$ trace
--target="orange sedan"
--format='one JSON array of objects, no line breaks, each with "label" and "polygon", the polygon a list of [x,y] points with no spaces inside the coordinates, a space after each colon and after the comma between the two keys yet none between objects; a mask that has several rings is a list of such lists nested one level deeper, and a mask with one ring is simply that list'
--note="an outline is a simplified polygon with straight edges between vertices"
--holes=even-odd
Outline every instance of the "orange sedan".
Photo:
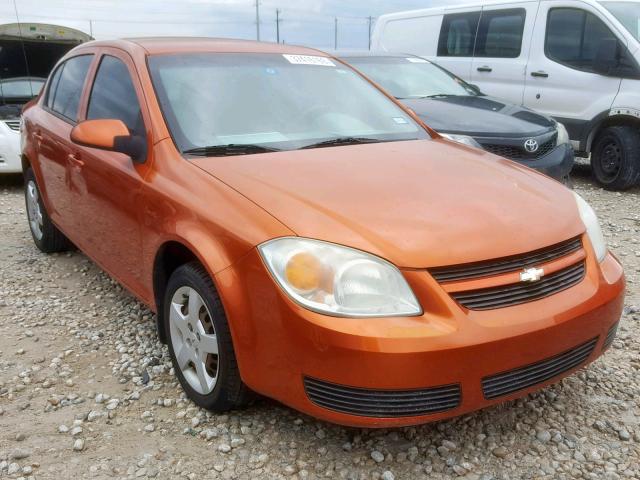
[{"label": "orange sedan", "polygon": [[303,48],[240,41],[165,38],[92,42],[73,49],[57,64],[40,96],[24,110],[22,152],[28,220],[35,243],[44,252],[62,251],[74,244],[156,313],[159,336],[168,345],[178,379],[193,402],[217,412],[247,404],[254,391],[321,419],[347,425],[373,427],[411,425],[454,416],[528,394],[595,360],[613,342],[623,303],[624,277],[621,265],[608,251],[594,212],[584,200],[560,184],[510,161],[443,139],[358,72],[325,53]]}]

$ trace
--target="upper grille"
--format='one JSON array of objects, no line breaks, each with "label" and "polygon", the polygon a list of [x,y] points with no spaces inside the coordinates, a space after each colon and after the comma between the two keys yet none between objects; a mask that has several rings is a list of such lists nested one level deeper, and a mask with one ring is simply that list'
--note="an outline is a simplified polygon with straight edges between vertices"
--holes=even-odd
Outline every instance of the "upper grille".
[{"label": "upper grille", "polygon": [[602,350],[609,348],[615,339],[616,338],[617,330],[620,322],[616,322],[608,331],[604,341],[603,344]]},{"label": "upper grille", "polygon": [[580,237],[578,237],[555,245],[524,254],[511,256],[493,260],[466,264],[454,266],[440,267],[429,269],[430,274],[439,282],[444,282],[470,279],[494,275],[502,273],[520,270],[557,259],[579,250],[583,247]]},{"label": "upper grille", "polygon": [[522,142],[522,147],[514,145],[492,144],[482,144],[482,147],[486,150],[494,154],[513,160],[528,160],[541,158],[551,152],[556,147],[556,139],[555,135],[552,139],[540,145],[537,151],[533,153],[527,152],[524,148],[524,142]]},{"label": "upper grille", "polygon": [[540,280],[534,283],[520,283],[482,289],[451,293],[452,297],[463,306],[472,310],[486,310],[507,307],[543,298],[574,286],[584,278],[585,272],[585,262],[581,262],[545,276]]},{"label": "upper grille", "polygon": [[20,121],[19,120],[15,120],[13,121],[5,121],[5,122],[9,128],[15,131],[19,131],[20,123]]},{"label": "upper grille", "polygon": [[481,382],[485,398],[491,399],[510,394],[546,381],[578,366],[586,361],[592,352],[599,338],[595,338],[589,341],[563,353],[542,361],[523,367],[484,378]]},{"label": "upper grille", "polygon": [[383,418],[396,417],[417,416],[450,410],[459,406],[461,398],[461,389],[459,384],[447,385],[415,390],[375,390],[343,386],[334,384],[311,378],[305,376],[304,381],[305,390],[310,400],[317,405],[335,411],[352,415]]}]

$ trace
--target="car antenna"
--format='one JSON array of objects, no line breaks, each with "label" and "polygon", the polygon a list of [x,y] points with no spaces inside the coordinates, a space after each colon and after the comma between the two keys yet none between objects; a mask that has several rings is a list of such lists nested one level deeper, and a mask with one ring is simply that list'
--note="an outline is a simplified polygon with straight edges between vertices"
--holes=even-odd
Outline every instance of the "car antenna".
[{"label": "car antenna", "polygon": [[22,28],[19,17],[17,6],[17,1],[13,0],[14,9],[16,17],[18,27],[18,31],[21,43],[25,64],[26,71],[31,95],[33,98],[33,87],[30,74],[24,38],[22,34]]}]

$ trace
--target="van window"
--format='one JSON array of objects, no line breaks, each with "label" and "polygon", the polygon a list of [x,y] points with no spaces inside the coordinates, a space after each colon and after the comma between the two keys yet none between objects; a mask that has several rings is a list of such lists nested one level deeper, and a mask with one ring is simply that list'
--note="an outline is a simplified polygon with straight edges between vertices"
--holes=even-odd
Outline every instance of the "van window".
[{"label": "van window", "polygon": [[545,54],[549,59],[576,69],[588,71],[594,71],[593,64],[598,49],[601,42],[607,39],[616,39],[616,37],[604,23],[594,15],[584,10],[569,8],[554,8],[549,11],[545,44]]},{"label": "van window", "polygon": [[90,97],[87,115],[87,119],[120,119],[134,135],[144,136],[144,126],[139,101],[127,67],[122,61],[115,57],[106,54],[102,59],[96,75]]},{"label": "van window", "polygon": [[59,66],[52,79],[47,98],[47,106],[55,112],[71,121],[76,122],[80,100],[86,77],[93,55],[80,55],[69,59]]},{"label": "van window", "polygon": [[483,12],[478,30],[475,51],[475,57],[496,58],[516,58],[520,56],[526,16],[526,11],[522,9],[489,11]]},{"label": "van window", "polygon": [[466,13],[445,15],[443,19],[438,46],[438,56],[453,57],[472,57],[475,43],[476,34],[480,17],[480,12],[470,12]]}]

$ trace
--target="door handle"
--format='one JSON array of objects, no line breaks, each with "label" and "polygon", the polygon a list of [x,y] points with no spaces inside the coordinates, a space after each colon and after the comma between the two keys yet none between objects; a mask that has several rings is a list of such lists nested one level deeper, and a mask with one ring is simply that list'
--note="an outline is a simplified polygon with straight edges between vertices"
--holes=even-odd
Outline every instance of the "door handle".
[{"label": "door handle", "polygon": [[34,138],[38,141],[42,141],[43,139],[43,137],[41,133],[39,132],[34,132],[33,134]]},{"label": "door handle", "polygon": [[492,68],[488,66],[481,66],[483,67],[478,67],[477,70],[479,72],[488,72],[486,73],[492,72]]},{"label": "door handle", "polygon": [[549,76],[549,74],[543,71],[535,71],[530,73],[532,77],[544,78],[548,78]]},{"label": "door handle", "polygon": [[84,161],[79,158],[76,154],[69,154],[67,158],[72,165],[79,167],[81,167],[85,165]]}]

